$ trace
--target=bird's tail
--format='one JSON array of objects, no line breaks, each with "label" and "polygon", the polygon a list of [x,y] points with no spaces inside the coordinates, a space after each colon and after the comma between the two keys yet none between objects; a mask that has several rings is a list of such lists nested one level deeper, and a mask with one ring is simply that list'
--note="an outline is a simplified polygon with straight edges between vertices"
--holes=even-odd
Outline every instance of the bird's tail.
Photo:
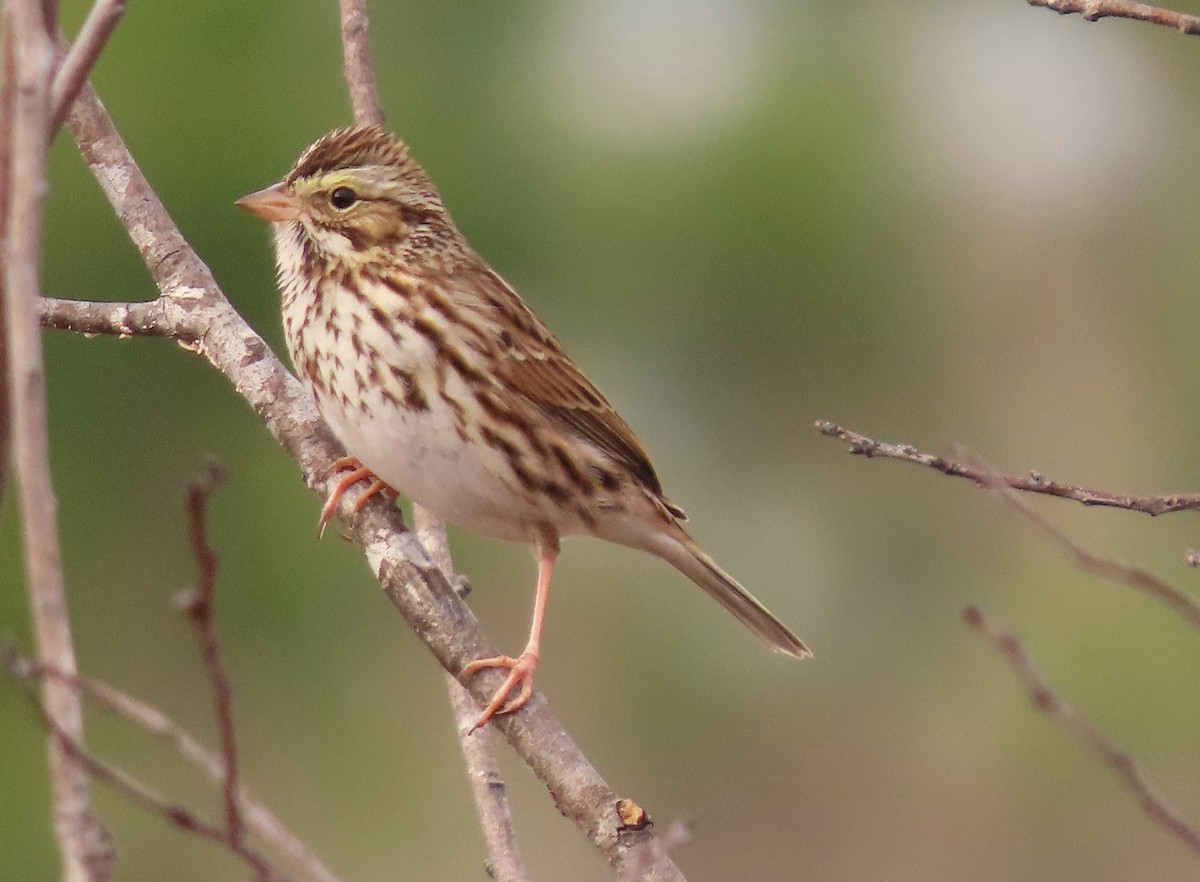
[{"label": "bird's tail", "polygon": [[809,658],[813,654],[795,635],[697,545],[680,527],[675,535],[659,533],[656,537],[655,547],[648,549],[664,559],[690,579],[775,651],[799,658]]}]

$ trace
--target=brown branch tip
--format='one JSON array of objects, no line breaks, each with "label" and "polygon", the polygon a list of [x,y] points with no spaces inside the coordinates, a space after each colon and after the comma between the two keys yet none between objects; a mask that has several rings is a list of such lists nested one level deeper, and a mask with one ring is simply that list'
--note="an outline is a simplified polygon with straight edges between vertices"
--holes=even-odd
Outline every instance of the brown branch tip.
[{"label": "brown branch tip", "polygon": [[1141,21],[1173,28],[1190,35],[1200,35],[1200,18],[1153,5],[1127,0],[1026,0],[1030,6],[1045,8],[1064,15],[1077,14],[1091,22],[1110,17]]}]

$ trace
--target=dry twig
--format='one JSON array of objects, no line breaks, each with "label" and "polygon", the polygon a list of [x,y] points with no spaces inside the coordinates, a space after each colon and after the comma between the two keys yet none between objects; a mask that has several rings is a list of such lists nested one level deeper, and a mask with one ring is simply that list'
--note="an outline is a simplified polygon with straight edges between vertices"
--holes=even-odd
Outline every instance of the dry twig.
[{"label": "dry twig", "polygon": [[123,15],[125,10],[125,0],[97,0],[90,11],[76,39],[66,53],[54,76],[50,96],[50,132],[55,134],[64,122],[71,106]]},{"label": "dry twig", "polygon": [[969,627],[996,649],[1022,684],[1035,707],[1052,719],[1113,771],[1121,783],[1133,796],[1151,820],[1181,840],[1196,853],[1200,854],[1200,830],[1192,826],[1154,790],[1130,755],[1117,748],[1091,723],[1069,704],[1057,695],[1035,666],[1017,637],[996,625],[978,607],[968,607],[964,612],[964,619]]},{"label": "dry twig", "polygon": [[[18,678],[49,677],[62,679],[73,684],[86,700],[129,721],[150,735],[163,741],[183,759],[199,771],[214,785],[222,787],[226,779],[225,761],[221,754],[208,748],[159,709],[150,705],[107,683],[82,676],[68,677],[61,672],[11,653],[4,653],[4,665],[10,675]],[[238,797],[242,814],[250,831],[277,850],[316,882],[341,882],[338,878],[300,838],[290,831],[260,798],[239,782]]]},{"label": "dry twig", "polygon": [[[186,807],[174,804],[127,772],[100,759],[89,752],[77,741],[56,725],[42,705],[31,698],[31,704],[54,740],[81,765],[87,774],[107,784],[131,801],[182,830],[224,845],[254,871],[256,882],[287,882],[287,877],[274,868],[266,858],[250,847],[240,838],[235,840],[227,829],[204,820]],[[46,665],[33,662],[7,650],[3,653],[2,662],[8,674],[17,679],[40,679],[44,683],[55,682],[69,686],[74,690],[104,694],[110,687],[57,671]],[[118,704],[135,704],[134,700],[122,695]]]},{"label": "dry twig", "polygon": [[344,52],[344,73],[356,119],[361,124],[381,124],[385,119],[377,94],[369,32],[369,21],[366,8],[366,0],[339,0],[341,35]]},{"label": "dry twig", "polygon": [[176,600],[192,625],[202,661],[208,674],[212,692],[213,714],[217,724],[223,767],[222,781],[227,835],[231,844],[243,845],[245,831],[238,798],[239,784],[235,729],[233,721],[231,687],[220,655],[214,608],[218,558],[207,537],[206,518],[207,506],[210,496],[225,479],[223,467],[211,462],[206,472],[189,482],[187,493],[190,536],[199,571],[199,580],[195,589],[185,592]]},{"label": "dry twig", "polygon": [[1126,0],[1025,0],[1030,6],[1047,8],[1060,14],[1079,14],[1090,22],[1109,17],[1138,20],[1173,28],[1190,35],[1200,35],[1200,17],[1181,13],[1148,4]]},{"label": "dry twig", "polygon": [[870,458],[881,457],[896,459],[925,466],[947,475],[967,478],[982,488],[997,491],[1007,505],[1069,555],[1084,572],[1128,585],[1164,603],[1193,627],[1200,629],[1200,603],[1141,567],[1099,557],[1074,542],[1061,530],[1021,501],[1012,491],[1024,491],[1075,500],[1087,505],[1101,505],[1143,512],[1153,515],[1195,508],[1196,496],[1166,496],[1148,497],[1120,496],[1048,481],[1035,473],[1024,476],[1006,475],[980,464],[950,461],[935,455],[922,452],[910,445],[881,442],[826,421],[815,424],[822,433],[848,443],[850,452]]},{"label": "dry twig", "polygon": [[[1011,489],[1072,500],[1087,506],[1111,507],[1140,512],[1153,516],[1188,510],[1200,510],[1200,494],[1178,494],[1155,496],[1120,495],[1047,480],[1038,472],[1032,471],[1024,475],[999,475],[1000,480]],[[990,486],[996,479],[995,473],[978,466],[952,461],[936,455],[922,452],[910,445],[877,441],[829,421],[820,420],[814,425],[822,434],[846,442],[850,453],[870,458],[890,458],[928,467],[949,476],[966,478],[982,487]]]}]

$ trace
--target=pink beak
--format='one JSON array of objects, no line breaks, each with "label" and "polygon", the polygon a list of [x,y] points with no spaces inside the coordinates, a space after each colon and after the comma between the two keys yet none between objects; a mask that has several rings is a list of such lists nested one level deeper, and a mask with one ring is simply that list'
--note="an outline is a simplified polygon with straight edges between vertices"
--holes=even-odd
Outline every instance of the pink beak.
[{"label": "pink beak", "polygon": [[300,215],[300,207],[297,201],[285,188],[282,182],[237,199],[235,204],[266,220],[276,222],[294,220]]}]

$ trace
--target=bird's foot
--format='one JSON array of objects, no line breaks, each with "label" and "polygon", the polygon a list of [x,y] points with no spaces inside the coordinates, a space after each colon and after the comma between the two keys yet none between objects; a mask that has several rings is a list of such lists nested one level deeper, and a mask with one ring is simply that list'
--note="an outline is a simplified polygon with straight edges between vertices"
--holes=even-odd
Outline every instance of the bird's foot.
[{"label": "bird's foot", "polygon": [[349,488],[360,481],[369,480],[368,486],[355,502],[352,511],[358,514],[372,496],[382,493],[394,500],[398,496],[398,492],[368,469],[356,457],[346,456],[333,462],[326,474],[331,475],[341,472],[346,472],[331,489],[320,515],[318,524],[319,536],[322,536],[328,523],[332,518],[342,498]]},{"label": "bird's foot", "polygon": [[[491,700],[469,731],[474,732],[486,724],[493,716],[509,714],[523,707],[533,694],[533,677],[539,663],[538,653],[528,649],[517,658],[505,655],[476,660],[467,664],[463,670],[463,675],[469,675],[488,668],[504,668],[510,670],[507,679],[494,694]],[[515,697],[511,694],[520,687]]]}]

